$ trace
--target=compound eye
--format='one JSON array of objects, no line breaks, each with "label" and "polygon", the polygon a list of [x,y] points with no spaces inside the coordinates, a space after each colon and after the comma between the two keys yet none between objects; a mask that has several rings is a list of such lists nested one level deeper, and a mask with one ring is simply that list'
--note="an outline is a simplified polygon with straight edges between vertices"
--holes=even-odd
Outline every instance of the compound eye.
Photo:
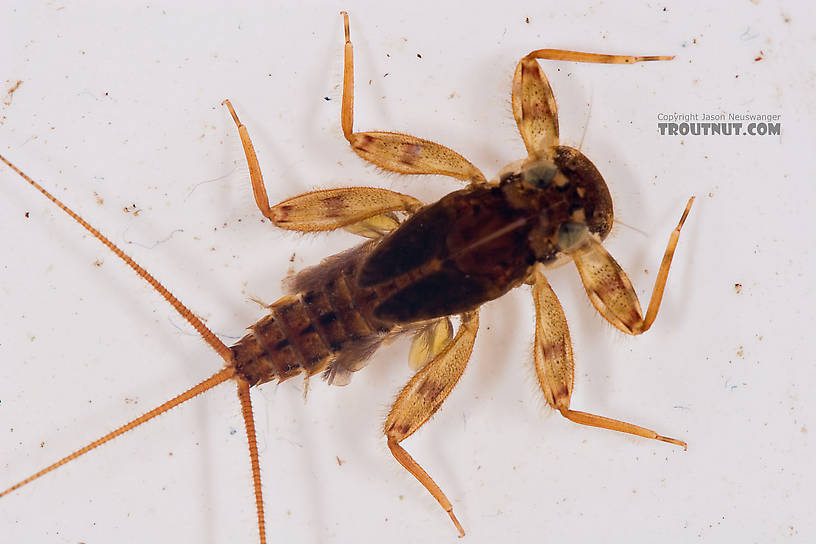
[{"label": "compound eye", "polygon": [[539,163],[525,169],[522,173],[522,179],[525,184],[531,187],[539,189],[544,189],[550,185],[557,171],[556,165],[549,163]]},{"label": "compound eye", "polygon": [[557,236],[557,241],[559,248],[563,251],[568,251],[578,246],[589,232],[586,224],[573,222],[563,222],[559,228]]}]

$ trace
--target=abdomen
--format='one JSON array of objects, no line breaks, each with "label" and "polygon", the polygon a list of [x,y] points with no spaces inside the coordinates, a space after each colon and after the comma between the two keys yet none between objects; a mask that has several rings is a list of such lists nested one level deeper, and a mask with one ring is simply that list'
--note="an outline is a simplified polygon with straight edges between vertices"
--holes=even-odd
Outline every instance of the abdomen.
[{"label": "abdomen", "polygon": [[295,292],[282,298],[270,306],[269,314],[250,327],[250,332],[232,347],[235,368],[252,385],[274,380],[281,381],[302,373],[309,376],[325,371],[329,380],[340,384],[347,383],[348,374],[359,369],[385,338],[395,332],[395,323],[376,318],[374,311],[382,296],[374,288],[360,288],[355,279],[362,260],[370,251],[374,244],[368,243],[330,258],[316,266],[305,270],[293,278],[291,286]]}]

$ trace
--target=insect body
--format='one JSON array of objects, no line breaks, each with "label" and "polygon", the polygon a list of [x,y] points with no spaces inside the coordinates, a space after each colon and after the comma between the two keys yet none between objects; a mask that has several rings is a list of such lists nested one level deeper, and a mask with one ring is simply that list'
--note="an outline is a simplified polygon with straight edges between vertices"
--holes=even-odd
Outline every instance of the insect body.
[{"label": "insect body", "polygon": [[535,262],[556,263],[588,233],[604,238],[611,228],[611,199],[599,173],[585,157],[572,148],[559,148],[555,163],[535,162],[503,175],[500,184],[481,184],[457,191],[420,210],[380,241],[366,243],[296,277],[291,284],[298,295],[286,298],[273,305],[271,314],[253,327],[253,331],[232,348],[239,370],[252,385],[275,379],[285,379],[301,371],[310,374],[326,370],[333,376],[360,362],[360,357],[388,335],[426,321],[476,310],[479,306],[502,295],[528,278]]},{"label": "insect body", "polygon": [[[251,139],[230,102],[224,101],[239,130],[249,166],[254,196],[261,213],[279,227],[299,231],[322,231],[343,228],[371,239],[298,274],[288,284],[290,293],[269,307],[269,314],[250,327],[250,332],[230,348],[222,343],[204,324],[149,274],[111,242],[6,159],[1,159],[100,240],[154,287],[188,321],[226,362],[223,369],[197,386],[0,493],[0,498],[159,414],[229,379],[236,380],[247,432],[261,543],[266,541],[259,465],[249,388],[260,383],[322,373],[332,383],[345,384],[382,342],[404,332],[416,334],[410,359],[418,370],[396,399],[383,428],[391,454],[435,497],[462,536],[464,532],[445,493],[400,444],[438,410],[464,371],[477,334],[479,306],[526,282],[531,284],[536,312],[534,359],[540,385],[548,404],[572,421],[686,446],[683,442],[635,425],[570,409],[573,380],[573,356],[566,320],[560,305],[543,272],[546,268],[574,261],[591,302],[603,317],[626,334],[644,333],[656,318],[679,233],[692,204],[690,199],[678,225],[671,235],[646,313],[642,313],[635,291],[622,269],[601,245],[613,225],[613,206],[607,186],[597,168],[578,150],[560,145],[555,100],[537,59],[611,63],[668,60],[672,57],[626,57],[553,50],[536,50],[519,61],[513,81],[513,111],[529,157],[508,165],[490,182],[465,158],[441,144],[394,132],[353,132],[353,50],[349,35],[348,16],[344,14],[346,41],[341,129],[357,155],[387,170],[407,174],[442,174],[468,182],[468,186],[426,207],[410,196],[383,189],[360,187],[316,191],[270,206]],[[458,315],[462,321],[455,336],[449,318]]]}]

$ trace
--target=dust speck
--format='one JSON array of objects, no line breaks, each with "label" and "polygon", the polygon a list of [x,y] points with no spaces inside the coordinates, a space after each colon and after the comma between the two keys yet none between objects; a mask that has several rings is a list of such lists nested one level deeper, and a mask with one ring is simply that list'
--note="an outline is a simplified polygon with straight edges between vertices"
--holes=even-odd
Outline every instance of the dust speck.
[{"label": "dust speck", "polygon": [[6,92],[6,97],[2,103],[6,106],[10,106],[12,101],[13,95],[15,93],[22,83],[22,80],[18,80],[10,86]]}]

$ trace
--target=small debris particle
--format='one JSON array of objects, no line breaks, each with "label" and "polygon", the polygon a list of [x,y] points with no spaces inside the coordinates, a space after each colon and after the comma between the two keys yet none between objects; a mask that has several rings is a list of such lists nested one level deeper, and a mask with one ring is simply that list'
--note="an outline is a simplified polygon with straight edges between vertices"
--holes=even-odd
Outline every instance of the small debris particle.
[{"label": "small debris particle", "polygon": [[740,283],[735,283],[734,286],[735,291],[737,294],[741,294],[742,292],[742,284]]},{"label": "small debris particle", "polygon": [[27,210],[24,215],[27,218],[31,217],[30,216],[30,214]]},{"label": "small debris particle", "polygon": [[141,211],[141,208],[140,210],[134,202],[133,204],[129,206],[125,206],[123,209],[124,212],[133,214],[134,216],[138,216]]},{"label": "small debris particle", "polygon": [[168,456],[172,457],[173,456],[173,452],[171,451],[169,451],[168,454]]},{"label": "small debris particle", "polygon": [[739,74],[737,74],[736,73],[735,78],[739,78]]},{"label": "small debris particle", "polygon": [[104,203],[104,199],[95,191],[93,192],[94,196],[98,205],[103,205]]},{"label": "small debris particle", "polygon": [[101,267],[104,262],[104,260],[100,259],[96,259],[93,264],[97,267]]},{"label": "small debris particle", "polygon": [[803,425],[800,430],[801,433],[806,434],[808,431],[807,427]]},{"label": "small debris particle", "polygon": [[296,253],[293,252],[291,256],[290,257],[289,261],[290,263],[294,262],[296,257]]},{"label": "small debris particle", "polygon": [[744,346],[740,345],[736,353],[737,355],[738,356],[742,358],[744,357],[744,352],[743,347]]},{"label": "small debris particle", "polygon": [[764,56],[764,51],[762,50],[760,50],[759,55],[753,60],[756,62],[763,60]]},{"label": "small debris particle", "polygon": [[528,17],[525,18],[525,23],[528,24],[530,24],[530,18]]},{"label": "small debris particle", "polygon": [[383,78],[387,77],[389,74],[390,73],[385,73],[383,76]]},{"label": "small debris particle", "polygon": [[7,97],[4,101],[3,104],[7,106],[11,104],[12,100],[12,96],[14,93],[20,86],[22,84],[22,80],[17,80],[7,91]]},{"label": "small debris particle", "polygon": [[336,456],[336,460],[338,464],[338,466],[342,466],[343,465],[345,461],[343,460],[338,456]]},{"label": "small debris particle", "polygon": [[138,404],[138,402],[139,402],[137,398],[126,397],[125,396],[124,401],[126,404]]},{"label": "small debris particle", "polygon": [[330,97],[326,96],[324,96],[324,100],[326,101],[330,101],[331,99]]},{"label": "small debris particle", "polygon": [[422,57],[420,53],[417,53],[417,56],[420,60]]},{"label": "small debris particle", "polygon": [[44,441],[40,443],[40,447],[43,448],[44,448],[45,443]]}]

